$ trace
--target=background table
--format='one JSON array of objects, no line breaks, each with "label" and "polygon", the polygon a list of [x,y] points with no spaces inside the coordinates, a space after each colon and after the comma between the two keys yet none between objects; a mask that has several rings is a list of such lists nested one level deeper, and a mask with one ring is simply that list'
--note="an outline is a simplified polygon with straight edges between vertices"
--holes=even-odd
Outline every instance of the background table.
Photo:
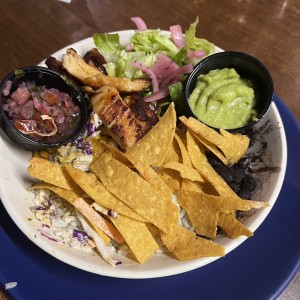
[{"label": "background table", "polygon": [[208,1],[204,0],[183,1],[157,0],[146,1],[140,0],[72,0],[70,4],[55,0],[40,1],[36,0],[0,0],[0,37],[1,41],[0,54],[0,77],[19,66],[39,63],[43,58],[65,46],[79,40],[90,36],[96,32],[104,32],[135,28],[129,17],[136,16],[141,16],[150,28],[159,28],[168,30],[169,26],[179,23],[184,30],[188,28],[189,24],[199,17],[198,36],[208,39],[223,49],[243,51],[255,56],[265,64],[270,71],[274,81],[276,91],[300,122],[299,88],[300,79],[300,2],[296,0],[212,0]]},{"label": "background table", "polygon": [[[246,52],[258,58],[269,70],[273,78],[276,92],[298,121],[300,121],[300,71],[300,0],[267,0],[263,1],[247,0],[193,0],[185,1],[153,0],[149,1],[137,0],[73,0],[68,4],[63,1],[51,0],[44,1],[36,0],[0,0],[0,80],[13,69],[24,65],[36,64],[54,52],[67,45],[92,35],[97,32],[106,32],[136,28],[129,17],[138,16],[143,18],[149,28],[159,28],[167,30],[171,25],[180,24],[183,30],[187,29],[190,23],[199,17],[199,24],[197,28],[197,36],[205,38],[226,50],[234,50]],[[300,274],[280,298],[285,299],[289,292],[294,292],[299,285]]]}]

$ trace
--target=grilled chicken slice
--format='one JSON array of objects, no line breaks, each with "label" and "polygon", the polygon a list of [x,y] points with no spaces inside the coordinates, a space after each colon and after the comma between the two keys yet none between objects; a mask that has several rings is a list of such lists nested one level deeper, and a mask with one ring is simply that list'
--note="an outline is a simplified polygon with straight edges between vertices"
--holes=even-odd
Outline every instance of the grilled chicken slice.
[{"label": "grilled chicken slice", "polygon": [[74,49],[70,48],[68,50],[67,48],[67,53],[63,55],[62,64],[65,69],[73,76],[82,82],[83,82],[85,78],[96,75],[96,74],[101,73],[99,69],[89,64],[79,55],[77,53]]},{"label": "grilled chicken slice", "polygon": [[63,57],[62,62],[63,66],[68,72],[79,80],[84,84],[93,88],[99,88],[105,86],[112,86],[116,87],[118,91],[123,92],[137,92],[142,91],[150,87],[151,83],[150,79],[141,79],[131,80],[127,78],[111,77],[103,73],[97,68],[89,64],[73,49],[69,48],[66,53]]},{"label": "grilled chicken slice", "polygon": [[154,110],[150,108],[150,104],[144,101],[144,98],[138,93],[134,93],[127,96],[123,99],[124,103],[128,106],[135,116],[136,118],[136,122],[140,125],[143,132],[145,135],[158,121],[158,117]]},{"label": "grilled chicken slice", "polygon": [[108,130],[110,134],[123,150],[127,150],[145,135],[154,125],[150,125],[146,122],[138,119],[128,105],[125,104],[118,91],[115,87],[109,86],[104,86],[98,90],[98,93],[91,97],[91,102],[93,109],[97,114],[103,123],[103,124]]},{"label": "grilled chicken slice", "polygon": [[123,92],[139,92],[145,90],[149,88],[152,82],[148,79],[139,79],[131,80],[127,78],[114,77],[110,77],[100,72],[100,73],[97,74],[84,79],[83,82],[84,84],[94,88],[98,88],[104,86],[112,86],[116,87],[118,91]]}]

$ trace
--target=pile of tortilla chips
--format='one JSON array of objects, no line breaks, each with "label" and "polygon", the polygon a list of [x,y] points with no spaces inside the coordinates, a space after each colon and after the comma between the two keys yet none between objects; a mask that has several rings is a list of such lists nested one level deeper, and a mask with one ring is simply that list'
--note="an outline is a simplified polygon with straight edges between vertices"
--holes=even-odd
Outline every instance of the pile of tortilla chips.
[{"label": "pile of tortilla chips", "polygon": [[[229,133],[221,129],[220,133],[191,118],[181,117],[177,128],[174,105],[170,104],[169,108],[160,120],[147,134],[125,153],[97,138],[89,138],[92,144],[93,161],[88,172],[81,171],[67,164],[61,165],[39,157],[32,157],[28,171],[31,176],[39,181],[29,189],[48,189],[70,203],[82,214],[106,246],[113,240],[119,243],[126,243],[131,250],[132,258],[142,264],[160,248],[159,244],[163,243],[171,256],[181,260],[186,260],[201,257],[225,256],[225,248],[215,242],[218,228],[230,237],[235,238],[241,235],[249,236],[253,235],[235,216],[236,211],[246,211],[265,207],[269,204],[264,202],[244,200],[238,197],[222,178],[217,174],[209,163],[206,156],[207,151],[211,151],[226,164],[234,164],[245,154],[249,145],[249,138],[245,135]],[[193,228],[185,228],[179,218],[183,209]]]}]

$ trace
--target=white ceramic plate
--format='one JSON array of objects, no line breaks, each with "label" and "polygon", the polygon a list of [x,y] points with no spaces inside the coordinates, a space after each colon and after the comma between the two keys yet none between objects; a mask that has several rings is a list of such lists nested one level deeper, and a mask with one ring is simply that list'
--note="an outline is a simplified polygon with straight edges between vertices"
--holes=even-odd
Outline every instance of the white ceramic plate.
[{"label": "white ceramic plate", "polygon": [[[33,205],[33,194],[25,189],[32,184],[32,180],[27,173],[28,162],[32,153],[17,148],[7,137],[1,129],[0,142],[0,195],[3,203],[10,216],[23,233],[39,247],[58,259],[77,268],[101,275],[123,278],[150,278],[167,276],[181,273],[198,268],[212,262],[219,258],[201,258],[183,262],[175,260],[164,254],[156,254],[145,263],[141,265],[122,257],[123,263],[113,268],[105,262],[94,251],[81,250],[72,248],[52,242],[38,235],[37,231],[40,227],[40,223],[32,219],[33,216],[29,208]],[[252,149],[252,153],[259,153],[262,143],[267,142],[267,148],[261,157],[261,162],[256,168],[267,166],[272,168],[268,171],[259,173],[260,178],[264,182],[255,199],[269,202],[270,206],[256,212],[245,220],[244,224],[253,232],[260,226],[271,210],[279,194],[284,178],[287,159],[286,138],[281,118],[276,107],[273,103],[265,119],[259,123],[259,140]],[[92,37],[68,46],[52,55],[60,59],[67,48],[72,47],[80,54],[84,54],[94,46]],[[227,254],[247,239],[243,237],[234,240],[221,236],[215,241],[224,246]],[[127,42],[134,31],[130,30],[119,32],[122,44]],[[276,170],[272,171],[273,166]]]}]

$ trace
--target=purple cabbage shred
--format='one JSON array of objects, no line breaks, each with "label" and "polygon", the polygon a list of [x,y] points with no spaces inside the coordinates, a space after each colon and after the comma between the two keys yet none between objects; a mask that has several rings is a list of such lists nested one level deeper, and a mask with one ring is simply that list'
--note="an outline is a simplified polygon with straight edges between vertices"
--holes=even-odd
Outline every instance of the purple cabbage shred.
[{"label": "purple cabbage shred", "polygon": [[73,233],[73,237],[78,239],[81,242],[83,242],[87,240],[88,238],[88,236],[86,232],[79,230],[74,229]]}]

